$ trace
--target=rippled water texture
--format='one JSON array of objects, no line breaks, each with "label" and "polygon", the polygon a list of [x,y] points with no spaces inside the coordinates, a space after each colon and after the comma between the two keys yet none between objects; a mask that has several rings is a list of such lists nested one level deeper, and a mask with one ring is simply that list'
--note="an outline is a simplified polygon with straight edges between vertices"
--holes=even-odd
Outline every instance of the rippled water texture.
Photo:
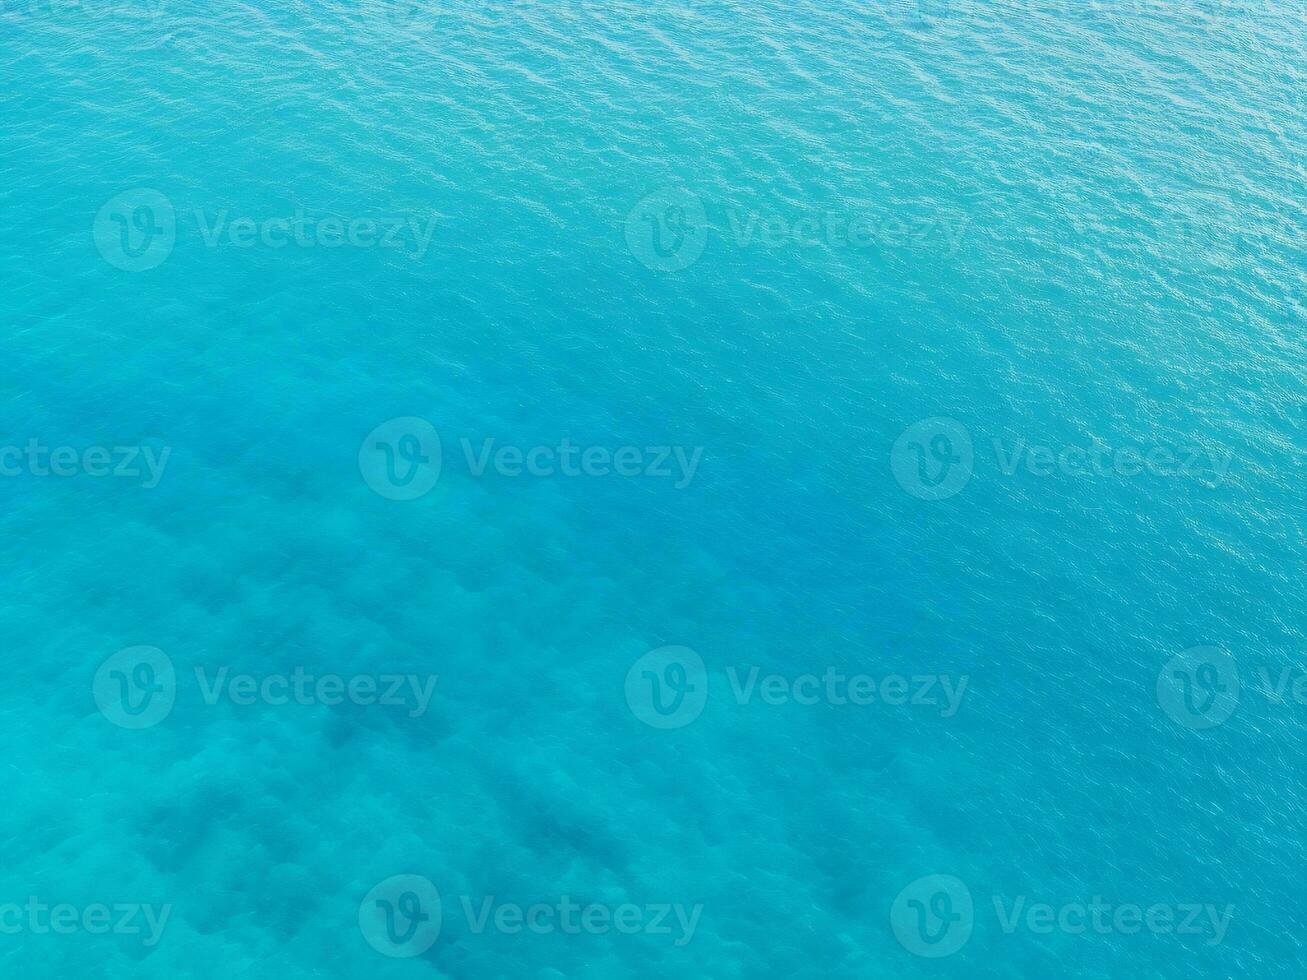
[{"label": "rippled water texture", "polygon": [[834,0],[445,0],[407,3],[0,0],[0,647],[4,806],[0,808],[0,975],[17,978],[928,978],[1302,977],[1307,751],[1304,458],[1307,16],[1302,1]]}]

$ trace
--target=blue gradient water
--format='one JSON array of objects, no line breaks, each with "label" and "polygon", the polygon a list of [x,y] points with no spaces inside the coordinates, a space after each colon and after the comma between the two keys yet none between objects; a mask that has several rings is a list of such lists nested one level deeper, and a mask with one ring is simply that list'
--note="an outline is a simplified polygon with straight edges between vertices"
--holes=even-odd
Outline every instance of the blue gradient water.
[{"label": "blue gradient water", "polygon": [[[0,818],[0,972],[9,977],[1149,977],[1301,977],[1307,704],[1258,680],[1307,667],[1303,537],[1305,14],[1301,0],[1099,4],[625,0],[77,4],[5,0],[0,6],[0,396],[0,555],[5,803]],[[288,675],[439,675],[429,708],[206,700],[195,671]],[[751,666],[776,674],[937,675],[969,684],[955,714],[917,705],[739,701],[731,684]],[[461,904],[559,902],[702,905],[694,935],[475,928]],[[1234,906],[1224,934],[1002,927],[1014,902]],[[427,878],[442,896],[439,938],[411,958],[358,925],[375,887],[398,874]],[[1194,646],[1217,646],[1238,664],[1238,708],[1218,725],[1193,724],[1165,693],[1173,659]],[[958,878],[975,901],[968,940],[945,958],[890,914],[907,887],[931,874]],[[666,644],[691,648],[705,663],[703,713],[664,728],[639,704],[641,656]],[[537,475],[468,461],[490,438],[494,446],[639,448],[639,474]],[[376,427],[408,417],[429,421],[443,450],[438,482],[411,500],[380,476]],[[176,667],[172,711],[135,728],[96,677],[142,678],[111,657],[146,645]],[[25,453],[40,446],[169,451],[160,478],[99,476],[86,456],[63,477]],[[86,926],[93,903],[170,906],[161,935]],[[1076,465],[1076,449],[1205,454],[1191,468]],[[691,479],[656,475],[647,447],[703,451]],[[29,899],[76,908],[82,925],[57,931],[27,910]],[[1010,462],[1024,446],[1049,447],[1033,465]]]}]

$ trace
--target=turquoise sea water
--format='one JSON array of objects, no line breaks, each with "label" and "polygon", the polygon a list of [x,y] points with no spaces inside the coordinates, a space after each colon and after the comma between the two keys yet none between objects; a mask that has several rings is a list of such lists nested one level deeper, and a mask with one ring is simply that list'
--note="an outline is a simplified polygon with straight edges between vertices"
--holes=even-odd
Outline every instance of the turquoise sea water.
[{"label": "turquoise sea water", "polygon": [[1304,462],[1307,13],[1301,0],[1062,2],[1058,0],[668,0],[249,2],[0,0],[0,602],[4,803],[0,810],[0,975],[7,977],[543,978],[688,977],[1246,978],[1303,976],[1307,743]]}]

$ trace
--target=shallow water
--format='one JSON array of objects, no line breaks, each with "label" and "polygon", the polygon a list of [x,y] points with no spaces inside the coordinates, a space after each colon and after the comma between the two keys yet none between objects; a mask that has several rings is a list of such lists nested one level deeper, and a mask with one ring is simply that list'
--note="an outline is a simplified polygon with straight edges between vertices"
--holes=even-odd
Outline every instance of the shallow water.
[{"label": "shallow water", "polygon": [[1299,2],[750,2],[172,2],[0,0],[0,324],[4,325],[0,501],[6,803],[0,816],[0,972],[12,977],[419,977],[1289,977],[1303,973],[1304,527],[1304,6]]}]

